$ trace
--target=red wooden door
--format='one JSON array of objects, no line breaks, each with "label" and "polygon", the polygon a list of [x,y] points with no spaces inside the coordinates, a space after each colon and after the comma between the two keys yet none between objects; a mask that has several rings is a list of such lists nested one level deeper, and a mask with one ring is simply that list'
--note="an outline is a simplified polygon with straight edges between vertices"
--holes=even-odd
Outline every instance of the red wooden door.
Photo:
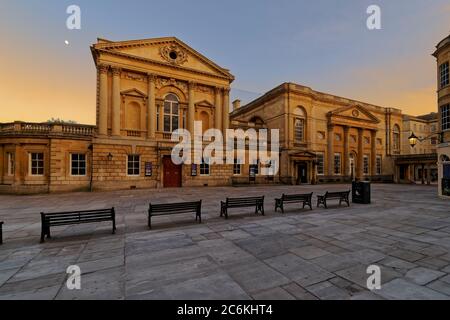
[{"label": "red wooden door", "polygon": [[163,158],[163,170],[164,178],[163,176],[164,186],[166,188],[174,188],[181,187],[181,165],[175,165],[172,161],[170,156]]}]

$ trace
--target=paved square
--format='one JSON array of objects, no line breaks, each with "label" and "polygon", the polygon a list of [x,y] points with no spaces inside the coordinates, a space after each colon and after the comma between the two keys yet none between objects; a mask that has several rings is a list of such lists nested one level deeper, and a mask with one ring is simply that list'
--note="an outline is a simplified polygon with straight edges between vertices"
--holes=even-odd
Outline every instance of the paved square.
[{"label": "paved square", "polygon": [[[0,196],[0,220],[4,221],[4,245],[0,246],[0,299],[450,299],[450,202],[437,198],[435,187],[416,185],[391,185],[373,184],[372,189],[372,205],[352,204],[350,208],[334,206],[327,210],[319,208],[301,210],[297,204],[287,206],[285,214],[274,213],[274,198],[284,193],[301,193],[314,192],[315,196],[329,190],[349,190],[347,185],[225,187],[221,188],[190,188],[167,190],[136,190],[113,192],[18,196]],[[110,223],[102,223],[52,228],[53,239],[39,245],[41,212],[108,208],[114,206],[117,212],[118,232],[112,236]],[[153,218],[154,230],[150,231],[146,225],[146,210],[150,201],[157,203],[198,200],[203,199],[203,225],[196,224],[193,215],[188,214]],[[255,216],[252,209],[230,209],[230,220],[219,218],[220,201],[227,197],[246,196],[266,195],[266,217]],[[373,263],[381,268],[382,290],[370,292],[366,287],[367,267]],[[82,270],[81,289],[70,291],[66,288],[67,266],[75,264]]]}]

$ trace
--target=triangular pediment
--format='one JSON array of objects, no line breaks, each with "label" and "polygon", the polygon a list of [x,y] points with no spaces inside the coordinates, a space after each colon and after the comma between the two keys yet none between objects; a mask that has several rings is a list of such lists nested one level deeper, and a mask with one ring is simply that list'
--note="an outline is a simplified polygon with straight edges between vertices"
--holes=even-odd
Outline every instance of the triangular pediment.
[{"label": "triangular pediment", "polygon": [[373,123],[378,123],[381,121],[369,111],[365,108],[359,105],[355,105],[353,106],[349,106],[337,109],[329,113],[329,116],[333,118],[340,118],[355,121]]},{"label": "triangular pediment", "polygon": [[131,89],[127,90],[121,92],[121,95],[133,96],[135,97],[146,98],[147,96],[146,94],[139,90],[134,88],[135,89]]},{"label": "triangular pediment", "polygon": [[200,101],[195,103],[195,105],[200,106],[209,107],[213,107],[213,104],[206,100],[202,100]]},{"label": "triangular pediment", "polygon": [[234,76],[226,69],[219,66],[177,38],[173,37],[159,38],[139,40],[123,41],[118,42],[102,41],[94,45],[94,49],[122,56],[175,67],[196,71],[234,80]]},{"label": "triangular pediment", "polygon": [[289,152],[289,156],[294,157],[303,157],[316,158],[316,154],[312,152],[305,150],[303,151],[293,151]]}]

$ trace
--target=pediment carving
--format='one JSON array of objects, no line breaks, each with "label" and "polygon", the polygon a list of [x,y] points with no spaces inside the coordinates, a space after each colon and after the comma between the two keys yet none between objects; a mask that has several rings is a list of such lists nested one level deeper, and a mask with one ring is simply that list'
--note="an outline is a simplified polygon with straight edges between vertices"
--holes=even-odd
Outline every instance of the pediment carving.
[{"label": "pediment carving", "polygon": [[188,55],[186,51],[176,44],[174,43],[160,47],[160,54],[163,59],[172,64],[179,65],[181,65],[188,61]]},{"label": "pediment carving", "polygon": [[342,108],[337,109],[328,113],[328,117],[332,120],[338,120],[369,123],[372,124],[377,124],[381,121],[378,118],[365,108],[359,105],[353,105]]}]

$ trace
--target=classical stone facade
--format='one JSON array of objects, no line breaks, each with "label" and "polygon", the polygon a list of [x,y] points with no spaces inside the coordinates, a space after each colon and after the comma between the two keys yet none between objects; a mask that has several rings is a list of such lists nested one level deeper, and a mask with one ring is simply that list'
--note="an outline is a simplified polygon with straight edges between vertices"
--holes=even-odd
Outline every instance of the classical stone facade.
[{"label": "classical stone facade", "polygon": [[0,124],[0,193],[35,193],[65,191],[80,191],[89,190],[91,181],[90,169],[92,164],[92,143],[95,127],[93,126],[66,124],[37,124],[16,122],[8,124]]},{"label": "classical stone facade", "polygon": [[[284,83],[241,108],[239,100],[233,103],[233,113],[229,109],[230,86],[234,79],[232,74],[177,39],[173,37],[116,42],[100,39],[91,48],[97,72],[96,126],[90,126],[61,123],[26,123],[20,122],[0,124],[0,192],[22,193],[192,186],[212,186],[254,183],[283,183],[290,184],[340,182],[349,181],[353,178],[384,182],[399,181],[400,170],[393,160],[402,154],[405,142],[404,119],[399,109],[381,107],[316,91],[307,87],[291,83]],[[171,133],[178,128],[187,128],[192,134],[195,121],[201,121],[203,132],[213,127],[223,132],[229,128],[280,129],[280,148],[279,171],[275,176],[262,175],[261,164],[223,164],[175,165],[170,158],[175,142],[171,141]]]},{"label": "classical stone facade", "polygon": [[439,190],[439,195],[441,196],[450,197],[450,84],[449,75],[450,53],[450,35],[438,43],[433,55],[437,60],[437,64],[438,70],[437,74],[438,92],[439,131],[441,135],[441,141],[437,148],[438,156],[438,168]]},{"label": "classical stone facade", "polygon": [[[437,157],[437,153],[436,149],[438,144],[438,113],[431,113],[425,115],[419,116],[403,115],[402,142],[402,146],[401,155],[395,157],[396,173],[396,181],[404,183],[414,183],[429,184],[438,182]],[[409,142],[409,137],[413,134],[418,137],[420,142],[415,146],[411,146]]]},{"label": "classical stone facade", "polygon": [[401,146],[402,113],[399,109],[385,108],[316,91],[311,88],[292,83],[284,83],[247,105],[236,109],[231,114],[232,127],[240,127],[248,125],[280,130],[280,143],[281,147],[280,170],[277,179],[284,183],[313,183],[350,181],[354,178],[375,181],[392,181],[394,174],[392,156],[400,154]]}]

